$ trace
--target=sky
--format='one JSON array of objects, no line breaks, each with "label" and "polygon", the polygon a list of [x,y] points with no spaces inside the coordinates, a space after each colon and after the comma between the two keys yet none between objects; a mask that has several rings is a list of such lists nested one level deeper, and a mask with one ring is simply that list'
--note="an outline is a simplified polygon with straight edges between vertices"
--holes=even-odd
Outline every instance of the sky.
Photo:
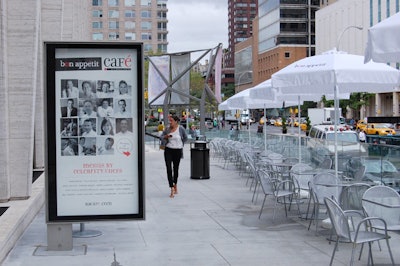
[{"label": "sky", "polygon": [[168,53],[182,52],[196,50],[208,49],[216,47],[219,43],[223,43],[223,48],[227,48],[228,44],[228,0],[168,0],[167,5],[168,11],[167,15],[168,21]]}]

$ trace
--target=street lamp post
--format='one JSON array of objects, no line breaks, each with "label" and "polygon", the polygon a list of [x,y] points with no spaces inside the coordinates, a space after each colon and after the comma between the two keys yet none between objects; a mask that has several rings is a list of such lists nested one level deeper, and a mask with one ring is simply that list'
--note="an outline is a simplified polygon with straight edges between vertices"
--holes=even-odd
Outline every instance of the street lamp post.
[{"label": "street lamp post", "polygon": [[[252,73],[251,74],[254,72],[251,70],[250,70],[242,72],[239,76],[238,79],[237,87],[238,85],[238,90],[240,93],[240,86],[242,85],[240,81],[241,81],[241,78],[246,74]],[[250,122],[250,113],[248,110],[248,118],[246,122],[247,123],[247,127],[250,128],[248,123]],[[241,126],[240,115],[238,118],[238,128],[240,124]]]},{"label": "street lamp post", "polygon": [[342,30],[342,31],[337,40],[336,47],[337,51],[339,51],[339,46],[344,33],[348,30],[352,28],[359,30],[361,30],[364,28],[362,27],[357,26],[351,25],[349,26]]},{"label": "street lamp post", "polygon": [[251,73],[252,75],[253,71],[249,70],[247,71],[245,71],[240,74],[238,78],[238,84],[237,82],[238,91],[240,91],[240,86],[242,85],[241,80],[242,77],[246,74]]}]

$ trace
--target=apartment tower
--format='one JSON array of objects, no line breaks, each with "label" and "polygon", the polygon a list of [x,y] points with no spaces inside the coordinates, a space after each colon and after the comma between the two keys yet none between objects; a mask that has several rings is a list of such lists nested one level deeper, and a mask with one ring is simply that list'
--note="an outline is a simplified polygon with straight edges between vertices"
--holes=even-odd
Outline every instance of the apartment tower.
[{"label": "apartment tower", "polygon": [[167,27],[168,20],[167,19],[167,0],[89,0],[91,5],[89,12],[91,20],[90,26],[91,40],[118,41],[130,41],[143,42],[144,52],[147,53],[151,51],[155,53],[166,53],[168,44],[167,37],[168,32]]},{"label": "apartment tower", "polygon": [[235,44],[239,43],[243,41],[252,36],[253,32],[252,25],[252,20],[257,16],[258,0],[228,0],[228,32],[229,36],[228,41],[228,50],[225,54],[225,68],[233,68],[235,65],[234,59],[235,49]]}]

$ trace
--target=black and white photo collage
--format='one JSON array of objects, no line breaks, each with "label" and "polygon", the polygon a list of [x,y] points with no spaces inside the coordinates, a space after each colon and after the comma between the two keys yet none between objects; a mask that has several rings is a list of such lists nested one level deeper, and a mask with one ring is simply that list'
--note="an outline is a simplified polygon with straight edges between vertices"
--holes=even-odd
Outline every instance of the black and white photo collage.
[{"label": "black and white photo collage", "polygon": [[61,96],[60,100],[61,116],[60,120],[61,156],[81,156],[114,155],[114,140],[120,136],[128,137],[132,136],[132,85],[130,81],[126,80],[91,80],[69,79],[61,79]]}]

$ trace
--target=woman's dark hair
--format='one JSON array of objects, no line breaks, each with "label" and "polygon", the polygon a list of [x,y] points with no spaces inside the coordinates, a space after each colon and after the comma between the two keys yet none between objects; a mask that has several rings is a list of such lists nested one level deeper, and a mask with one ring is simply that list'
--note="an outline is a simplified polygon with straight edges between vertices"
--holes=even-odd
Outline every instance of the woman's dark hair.
[{"label": "woman's dark hair", "polygon": [[171,115],[171,118],[177,122],[181,121],[180,120],[179,117],[175,115]]}]

